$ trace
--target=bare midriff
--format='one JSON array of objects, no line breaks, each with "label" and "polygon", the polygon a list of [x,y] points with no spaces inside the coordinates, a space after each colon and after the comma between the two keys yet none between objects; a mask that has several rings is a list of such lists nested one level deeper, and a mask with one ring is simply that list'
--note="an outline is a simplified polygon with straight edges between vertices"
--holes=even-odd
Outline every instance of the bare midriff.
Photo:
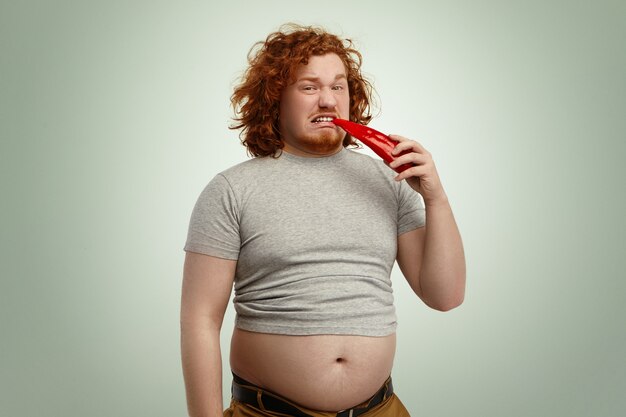
[{"label": "bare midriff", "polygon": [[230,362],[232,371],[243,379],[310,409],[322,411],[338,411],[350,408],[365,401],[377,392],[390,375],[392,369],[396,344],[395,334],[382,337],[373,337],[340,335],[291,336],[251,332],[235,329],[231,342]]}]

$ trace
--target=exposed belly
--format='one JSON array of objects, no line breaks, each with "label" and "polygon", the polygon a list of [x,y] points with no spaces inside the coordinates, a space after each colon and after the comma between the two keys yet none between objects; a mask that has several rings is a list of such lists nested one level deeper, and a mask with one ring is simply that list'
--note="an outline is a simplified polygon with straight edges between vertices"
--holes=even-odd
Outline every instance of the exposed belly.
[{"label": "exposed belly", "polygon": [[336,335],[290,336],[249,332],[235,329],[231,342],[230,360],[232,372],[252,383],[289,399],[307,408],[323,411],[337,411],[350,408],[363,402],[376,393],[391,373],[395,351],[396,339],[394,334],[383,337],[345,336]]}]

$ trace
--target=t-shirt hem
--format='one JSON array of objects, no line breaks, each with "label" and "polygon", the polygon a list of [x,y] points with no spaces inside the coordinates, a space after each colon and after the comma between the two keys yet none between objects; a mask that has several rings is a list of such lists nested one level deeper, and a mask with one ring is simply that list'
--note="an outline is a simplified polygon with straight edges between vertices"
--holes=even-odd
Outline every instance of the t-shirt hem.
[{"label": "t-shirt hem", "polygon": [[361,336],[382,337],[394,334],[397,328],[397,323],[380,328],[376,328],[356,326],[309,326],[303,327],[293,326],[271,325],[255,323],[246,323],[246,320],[237,319],[234,326],[242,330],[260,333],[298,336],[319,335],[348,335]]},{"label": "t-shirt hem", "polygon": [[400,235],[407,232],[412,231],[419,228],[424,227],[426,223],[424,219],[423,218],[416,221],[406,224],[401,227],[398,228],[398,235]]},{"label": "t-shirt hem", "polygon": [[187,252],[191,252],[198,253],[224,259],[233,260],[238,260],[238,253],[229,251],[221,250],[211,247],[199,244],[188,244],[184,246],[183,250]]}]

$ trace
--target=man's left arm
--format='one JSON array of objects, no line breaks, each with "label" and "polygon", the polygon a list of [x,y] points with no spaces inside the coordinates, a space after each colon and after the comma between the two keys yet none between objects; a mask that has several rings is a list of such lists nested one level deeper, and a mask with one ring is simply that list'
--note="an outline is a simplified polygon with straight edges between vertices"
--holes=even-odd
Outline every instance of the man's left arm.
[{"label": "man's left arm", "polygon": [[393,152],[394,156],[406,151],[410,152],[396,158],[389,166],[393,168],[408,163],[415,165],[396,176],[397,181],[406,180],[413,190],[421,194],[424,201],[426,212],[426,226],[403,234],[398,237],[398,246],[397,259],[399,267],[413,290],[427,305],[437,310],[446,311],[458,306],[463,302],[465,291],[466,268],[462,240],[450,205],[437,173],[431,154],[418,143],[396,135],[390,137],[399,142]]}]

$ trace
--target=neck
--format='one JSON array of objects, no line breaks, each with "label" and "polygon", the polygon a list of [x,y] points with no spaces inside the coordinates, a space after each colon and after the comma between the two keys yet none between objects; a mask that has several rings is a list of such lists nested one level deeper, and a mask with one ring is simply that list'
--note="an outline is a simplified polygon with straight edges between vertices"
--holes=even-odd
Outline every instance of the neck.
[{"label": "neck", "polygon": [[344,145],[340,142],[338,146],[329,147],[326,149],[312,149],[306,146],[295,146],[287,142],[284,143],[283,151],[293,155],[304,157],[318,158],[330,156],[335,154],[341,151]]}]

